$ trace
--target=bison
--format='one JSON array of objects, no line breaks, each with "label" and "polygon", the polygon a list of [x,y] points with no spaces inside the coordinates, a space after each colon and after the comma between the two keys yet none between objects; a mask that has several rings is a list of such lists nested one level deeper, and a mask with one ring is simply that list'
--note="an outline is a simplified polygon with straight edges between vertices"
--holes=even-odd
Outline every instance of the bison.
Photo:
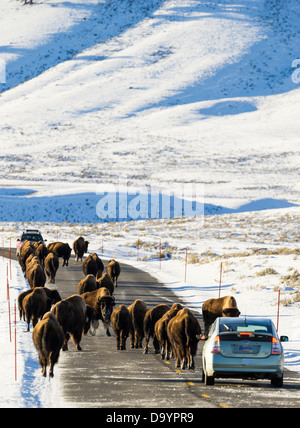
[{"label": "bison", "polygon": [[106,271],[111,278],[113,283],[114,283],[115,287],[117,287],[117,281],[121,271],[121,269],[120,265],[116,260],[112,259],[111,260],[110,259],[106,268]]},{"label": "bison", "polygon": [[115,299],[111,295],[110,291],[106,287],[102,287],[98,289],[93,291],[83,293],[81,296],[83,298],[87,305],[93,308],[93,317],[91,325],[94,329],[89,331],[94,336],[99,324],[98,320],[101,320],[103,322],[106,332],[106,336],[111,336],[109,329],[110,320],[112,311],[115,304]]},{"label": "bison", "polygon": [[176,358],[175,366],[185,370],[186,366],[190,369],[194,369],[194,357],[197,351],[198,342],[201,337],[201,328],[199,322],[188,308],[184,308],[179,311],[176,316],[169,321],[167,328],[167,333],[172,347],[172,351]]},{"label": "bison", "polygon": [[112,281],[110,276],[106,273],[104,273],[98,280],[97,278],[98,288],[104,287],[108,289],[112,295],[114,291],[114,285]]},{"label": "bison", "polygon": [[48,277],[49,282],[55,284],[55,279],[57,271],[59,267],[59,259],[55,254],[50,252],[46,257],[44,261],[45,272],[47,277]]},{"label": "bison", "polygon": [[78,292],[80,295],[86,292],[93,291],[98,289],[98,285],[95,277],[93,274],[89,274],[79,282],[78,287]]},{"label": "bison", "polygon": [[52,312],[55,316],[62,327],[65,336],[64,341],[63,347],[63,351],[68,351],[68,342],[71,336],[74,344],[79,352],[82,349],[80,345],[82,334],[86,334],[89,329],[92,316],[91,312],[91,308],[88,308],[84,300],[81,296],[77,295],[73,295],[55,304],[53,308],[52,307]]},{"label": "bison", "polygon": [[[25,321],[25,314],[23,308],[23,300],[27,295],[31,293],[35,290],[39,289],[39,287],[36,288],[27,290],[19,294],[18,299],[18,306],[20,318],[20,320],[24,319]],[[61,296],[57,290],[51,290],[45,287],[42,287],[47,296],[51,301],[51,305],[56,303],[61,300]]]},{"label": "bison", "polygon": [[214,299],[210,299],[204,302],[202,306],[202,311],[205,330],[204,332],[205,338],[207,338],[209,329],[212,324],[216,318],[221,317],[237,317],[240,315],[240,311],[238,309],[236,299],[232,296],[225,296],[225,297]]},{"label": "bison", "polygon": [[87,241],[81,236],[73,242],[73,248],[75,255],[75,259],[77,262],[80,258],[81,262],[84,255],[87,251],[89,242]]},{"label": "bison", "polygon": [[128,308],[131,317],[130,340],[131,344],[131,348],[142,348],[142,343],[144,336],[144,318],[147,311],[147,307],[145,302],[137,298]]},{"label": "bison", "polygon": [[35,254],[39,259],[42,265],[44,265],[45,258],[46,258],[49,253],[49,251],[46,246],[43,242],[39,242],[37,247],[35,251]]},{"label": "bison", "polygon": [[50,252],[54,253],[57,257],[62,258],[63,258],[63,262],[62,266],[68,266],[71,253],[72,250],[68,243],[57,242],[53,242],[48,244],[47,248]]},{"label": "bison", "polygon": [[161,354],[161,359],[169,360],[171,348],[170,342],[168,338],[167,331],[167,327],[170,320],[175,316],[176,316],[179,310],[183,309],[182,305],[178,303],[174,303],[169,311],[168,311],[155,323],[154,332],[158,342],[160,346]]},{"label": "bison", "polygon": [[51,299],[47,295],[43,288],[45,287],[39,287],[35,288],[23,298],[22,303],[22,309],[23,315],[27,323],[27,330],[29,333],[30,329],[29,325],[31,321],[34,328],[38,321],[38,320],[42,318],[44,314],[50,310],[51,306]]},{"label": "bison", "polygon": [[24,274],[25,274],[26,270],[26,261],[29,256],[35,254],[35,249],[31,242],[26,240],[22,245],[20,249],[20,252],[18,260],[19,260],[19,263]]},{"label": "bison", "polygon": [[116,338],[117,346],[117,350],[126,350],[126,341],[130,331],[131,321],[130,313],[125,305],[121,304],[118,308],[114,309],[111,316],[111,322]]},{"label": "bison", "polygon": [[92,274],[97,278],[101,277],[104,267],[102,260],[100,259],[96,253],[92,253],[94,254],[88,256],[84,261],[82,265],[82,270],[85,275]]},{"label": "bison", "polygon": [[170,308],[168,305],[164,304],[160,304],[149,310],[145,313],[144,324],[145,344],[144,353],[148,353],[149,342],[151,335],[153,338],[153,344],[155,352],[155,353],[159,353],[159,345],[157,340],[155,336],[154,330],[155,324]]},{"label": "bison", "polygon": [[47,375],[47,365],[50,365],[49,372],[49,377],[54,377],[54,365],[58,362],[59,354],[64,342],[64,333],[62,328],[55,317],[51,312],[46,312],[43,317],[41,321],[37,323],[33,330],[32,336],[33,342],[38,352],[39,359],[39,363],[42,368],[42,374],[45,378]]},{"label": "bison", "polygon": [[31,288],[39,287],[43,287],[45,285],[46,281],[46,275],[44,269],[44,268],[41,264],[37,256],[33,256],[29,263],[26,263],[26,277]]}]

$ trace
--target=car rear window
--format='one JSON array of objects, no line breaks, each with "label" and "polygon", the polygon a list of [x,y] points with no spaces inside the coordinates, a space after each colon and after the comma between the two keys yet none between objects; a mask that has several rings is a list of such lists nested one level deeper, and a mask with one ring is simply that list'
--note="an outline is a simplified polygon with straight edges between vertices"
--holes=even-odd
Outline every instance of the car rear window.
[{"label": "car rear window", "polygon": [[259,333],[268,333],[272,334],[272,329],[271,324],[260,324],[249,322],[240,321],[242,322],[240,323],[227,323],[225,322],[220,324],[220,332],[236,332],[238,333],[243,332],[248,333],[246,332]]}]

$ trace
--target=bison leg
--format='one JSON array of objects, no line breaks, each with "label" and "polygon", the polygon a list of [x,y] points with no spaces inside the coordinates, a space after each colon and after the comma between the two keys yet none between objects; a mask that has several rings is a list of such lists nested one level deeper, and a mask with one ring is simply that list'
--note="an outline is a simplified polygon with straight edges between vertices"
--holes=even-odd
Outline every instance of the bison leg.
[{"label": "bison leg", "polygon": [[147,354],[149,349],[149,339],[150,339],[149,335],[146,335],[145,338],[145,343],[144,354]]},{"label": "bison leg", "polygon": [[49,358],[49,367],[50,365],[49,373],[49,377],[53,378],[54,376],[54,365],[57,363],[59,355],[59,351],[57,352],[51,352]]},{"label": "bison leg", "polygon": [[40,353],[39,351],[39,363],[42,368],[42,376],[45,377],[46,377],[47,365],[47,360],[41,351]]},{"label": "bison leg", "polygon": [[62,349],[63,351],[67,351],[68,349],[68,342],[70,337],[69,333],[66,333],[65,336],[64,343]]},{"label": "bison leg", "polygon": [[132,349],[136,347],[137,347],[136,344],[136,332],[130,331],[130,348]]},{"label": "bison leg", "polygon": [[106,331],[106,335],[109,337],[111,337],[111,332],[110,334],[109,328],[110,322],[108,321],[103,321],[104,327]]},{"label": "bison leg", "polygon": [[121,350],[126,350],[126,344],[127,336],[124,332],[123,330],[121,333]]},{"label": "bison leg", "polygon": [[120,350],[120,331],[119,331],[117,332],[116,333],[116,338],[117,346],[117,350]]},{"label": "bison leg", "polygon": [[77,331],[72,334],[72,340],[78,351],[81,351],[82,349],[80,345],[80,343],[82,335],[82,331],[80,330]]}]

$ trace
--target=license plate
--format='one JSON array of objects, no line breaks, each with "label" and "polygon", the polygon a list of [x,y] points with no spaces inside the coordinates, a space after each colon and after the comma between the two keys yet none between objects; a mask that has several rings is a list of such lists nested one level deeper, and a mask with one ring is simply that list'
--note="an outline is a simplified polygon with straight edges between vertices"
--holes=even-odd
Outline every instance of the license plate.
[{"label": "license plate", "polygon": [[250,345],[239,345],[238,350],[239,353],[253,353],[254,351],[254,347]]}]

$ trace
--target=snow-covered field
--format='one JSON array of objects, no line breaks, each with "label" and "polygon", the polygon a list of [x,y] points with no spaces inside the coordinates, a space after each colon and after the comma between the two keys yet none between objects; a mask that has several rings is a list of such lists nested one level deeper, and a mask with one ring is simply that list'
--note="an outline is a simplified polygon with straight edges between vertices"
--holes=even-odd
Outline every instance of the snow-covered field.
[{"label": "snow-covered field", "polygon": [[[57,238],[71,242],[81,234],[91,241],[90,249],[101,252],[103,243],[105,257],[115,256],[150,272],[186,299],[187,304],[200,311],[203,300],[218,295],[220,262],[223,263],[222,293],[235,295],[243,315],[261,315],[271,317],[276,324],[278,288],[281,292],[279,333],[291,337],[285,346],[286,367],[300,371],[299,307],[300,303],[299,226],[300,221],[299,138],[300,83],[292,64],[299,57],[300,3],[296,0],[144,0],[88,0],[84,3],[77,0],[36,0],[33,5],[23,5],[20,0],[2,0],[0,4],[0,218],[0,237],[7,246],[10,238],[13,245],[24,227],[39,227],[49,242]],[[192,184],[202,191],[203,217],[101,223],[96,211],[101,192],[118,188],[119,182],[126,183],[128,193],[137,187],[189,199],[192,195],[180,192],[181,184]],[[41,379],[30,335],[23,334],[23,327],[18,321],[18,381],[14,382],[13,345],[9,342],[7,324],[1,323],[1,373],[0,406],[51,407],[63,404],[59,395],[59,368],[53,381]],[[10,305],[25,285],[18,266],[13,264]],[[7,319],[6,286],[1,286],[1,319]],[[0,260],[0,277],[6,285],[6,261]],[[186,247],[188,251],[187,282],[184,278]],[[158,259],[160,239],[163,257],[161,267]],[[136,260],[138,239],[140,261]]]}]

